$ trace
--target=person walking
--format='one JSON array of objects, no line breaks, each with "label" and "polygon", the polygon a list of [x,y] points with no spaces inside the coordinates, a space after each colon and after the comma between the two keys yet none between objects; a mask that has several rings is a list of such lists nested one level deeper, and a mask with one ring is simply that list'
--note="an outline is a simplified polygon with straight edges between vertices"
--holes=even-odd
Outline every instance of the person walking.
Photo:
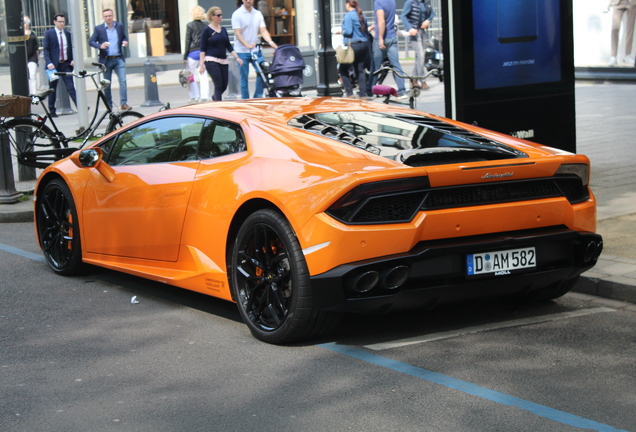
[{"label": "person walking", "polygon": [[[409,34],[409,41],[415,53],[415,61],[412,74],[415,76],[424,76],[427,71],[425,64],[425,56],[426,48],[429,39],[428,34],[428,30],[435,14],[431,4],[431,0],[406,0],[401,17],[404,26]],[[420,81],[412,80],[412,85],[425,90],[430,88],[424,79]]]},{"label": "person walking", "polygon": [[[184,60],[185,65],[192,74],[194,78],[189,85],[189,102],[207,101],[210,97],[209,81],[209,77],[204,67],[202,72],[200,72],[200,60],[201,36],[208,23],[205,19],[206,15],[205,11],[202,7],[198,5],[192,8],[191,13],[192,21],[187,24],[186,29],[186,34]],[[200,90],[197,82],[200,82]]]},{"label": "person walking", "polygon": [[[405,75],[401,68],[399,60],[398,43],[395,21],[396,8],[396,4],[395,0],[374,0],[375,32],[375,36],[373,44],[372,63],[372,71],[377,70],[382,64],[384,58],[387,57],[392,67],[401,75]],[[404,79],[394,74],[394,78],[397,86],[398,99],[404,99],[408,97],[405,87]],[[372,75],[372,86],[377,80],[377,75]]]},{"label": "person walking", "polygon": [[[92,35],[89,40],[89,45],[99,50],[99,62],[105,66],[104,78],[112,82],[111,78],[114,70],[118,78],[120,98],[121,110],[129,110],[132,108],[127,103],[126,63],[122,48],[128,46],[128,41],[121,23],[114,21],[114,13],[112,9],[104,9],[102,15],[105,23],[96,26]],[[105,94],[108,104],[113,108],[111,87],[105,88]]]},{"label": "person walking", "polygon": [[[253,7],[254,0],[242,0],[242,4],[232,15],[232,27],[234,31],[234,48],[243,62],[239,69],[240,73],[240,82],[241,94],[243,99],[249,99],[249,90],[248,83],[249,65],[256,69],[255,64],[264,60],[262,53],[257,47],[259,40],[259,32],[265,41],[273,48],[277,48],[277,44],[273,42],[272,38],[267,30],[262,13]],[[263,94],[263,83],[259,74],[257,74],[254,98],[260,98]],[[255,60],[252,59],[252,52],[258,53],[258,58]]]},{"label": "person walking", "polygon": [[31,21],[29,17],[25,15],[24,18],[24,22],[25,36],[27,37],[26,44],[27,66],[28,72],[29,94],[37,94],[37,69],[39,58],[39,48],[37,38],[30,28]]},{"label": "person walking", "polygon": [[634,31],[636,20],[636,0],[611,0],[611,5],[613,9],[612,17],[611,38],[611,51],[608,66],[617,66],[617,56],[619,41],[619,35],[621,24],[623,19],[623,15],[626,15],[625,44],[625,54],[623,61],[630,64],[635,62],[631,54],[633,45]]},{"label": "person walking", "polygon": [[351,80],[349,76],[350,67],[352,67],[356,75],[360,97],[367,97],[367,79],[365,68],[370,67],[370,55],[367,22],[357,0],[346,0],[345,5],[347,12],[344,16],[342,26],[343,43],[351,43],[351,49],[353,49],[355,54],[353,64],[339,64],[339,73],[345,89],[345,96],[350,97],[354,95]]},{"label": "person walking", "polygon": [[210,23],[203,30],[201,35],[200,54],[200,67],[199,71],[201,74],[206,70],[212,79],[214,86],[214,90],[213,101],[222,101],[222,95],[225,91],[228,85],[228,76],[229,62],[227,58],[227,52],[230,52],[235,58],[240,68],[245,64],[237,53],[230,42],[227,30],[221,26],[222,16],[222,11],[219,7],[213,6],[207,11],[207,17]]},{"label": "person walking", "polygon": [[[44,33],[43,46],[43,51],[47,69],[51,70],[55,69],[59,72],[72,72],[74,67],[71,33],[65,30],[66,16],[59,13],[54,16],[54,28],[48,30]],[[59,78],[64,80],[69,95],[77,107],[76,93],[72,76],[63,76]],[[56,93],[52,93],[48,98],[48,106],[51,117],[57,117],[55,105],[56,101]],[[49,87],[55,91],[58,85],[59,79],[55,79],[49,81]]]}]

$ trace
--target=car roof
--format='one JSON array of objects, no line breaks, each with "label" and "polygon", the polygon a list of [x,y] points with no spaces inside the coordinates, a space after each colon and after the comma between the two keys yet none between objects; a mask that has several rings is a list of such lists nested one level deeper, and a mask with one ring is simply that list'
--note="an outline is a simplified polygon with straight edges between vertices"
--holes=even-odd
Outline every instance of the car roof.
[{"label": "car roof", "polygon": [[362,110],[366,111],[399,112],[412,112],[410,110],[370,101],[342,98],[325,97],[317,98],[299,98],[278,98],[225,101],[189,105],[167,111],[174,114],[198,114],[224,118],[228,120],[240,121],[246,119],[285,124],[291,119],[303,114],[312,113]]}]

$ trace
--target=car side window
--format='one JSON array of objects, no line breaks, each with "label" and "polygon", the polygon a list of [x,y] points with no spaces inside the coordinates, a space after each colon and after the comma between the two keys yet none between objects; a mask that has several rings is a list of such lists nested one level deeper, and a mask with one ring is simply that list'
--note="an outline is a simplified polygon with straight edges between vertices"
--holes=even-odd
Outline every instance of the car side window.
[{"label": "car side window", "polygon": [[119,135],[109,154],[107,161],[110,165],[132,165],[171,162],[190,160],[196,160],[199,140],[206,120],[202,118],[190,117],[167,117],[147,122],[126,131]]},{"label": "car side window", "polygon": [[199,151],[199,156],[202,160],[230,154],[238,153],[246,150],[246,146],[241,128],[237,124],[216,120],[209,120],[206,124],[203,131]]}]

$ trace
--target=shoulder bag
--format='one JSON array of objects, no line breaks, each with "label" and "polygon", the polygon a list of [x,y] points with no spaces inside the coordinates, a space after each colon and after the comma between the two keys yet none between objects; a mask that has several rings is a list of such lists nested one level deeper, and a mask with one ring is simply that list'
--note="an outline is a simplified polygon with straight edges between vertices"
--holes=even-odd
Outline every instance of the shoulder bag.
[{"label": "shoulder bag", "polygon": [[336,58],[338,63],[343,64],[349,64],[354,63],[355,57],[355,52],[351,47],[351,43],[349,42],[346,47],[340,46],[342,45],[336,47]]}]

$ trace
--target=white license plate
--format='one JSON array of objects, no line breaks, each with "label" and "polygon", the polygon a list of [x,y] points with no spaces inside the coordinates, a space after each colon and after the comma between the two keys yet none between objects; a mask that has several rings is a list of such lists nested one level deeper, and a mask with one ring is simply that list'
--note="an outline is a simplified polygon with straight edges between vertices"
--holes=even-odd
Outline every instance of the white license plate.
[{"label": "white license plate", "polygon": [[536,267],[536,254],[534,246],[528,248],[471,254],[467,255],[467,275],[479,275],[492,273],[496,275],[506,275],[515,270]]}]

